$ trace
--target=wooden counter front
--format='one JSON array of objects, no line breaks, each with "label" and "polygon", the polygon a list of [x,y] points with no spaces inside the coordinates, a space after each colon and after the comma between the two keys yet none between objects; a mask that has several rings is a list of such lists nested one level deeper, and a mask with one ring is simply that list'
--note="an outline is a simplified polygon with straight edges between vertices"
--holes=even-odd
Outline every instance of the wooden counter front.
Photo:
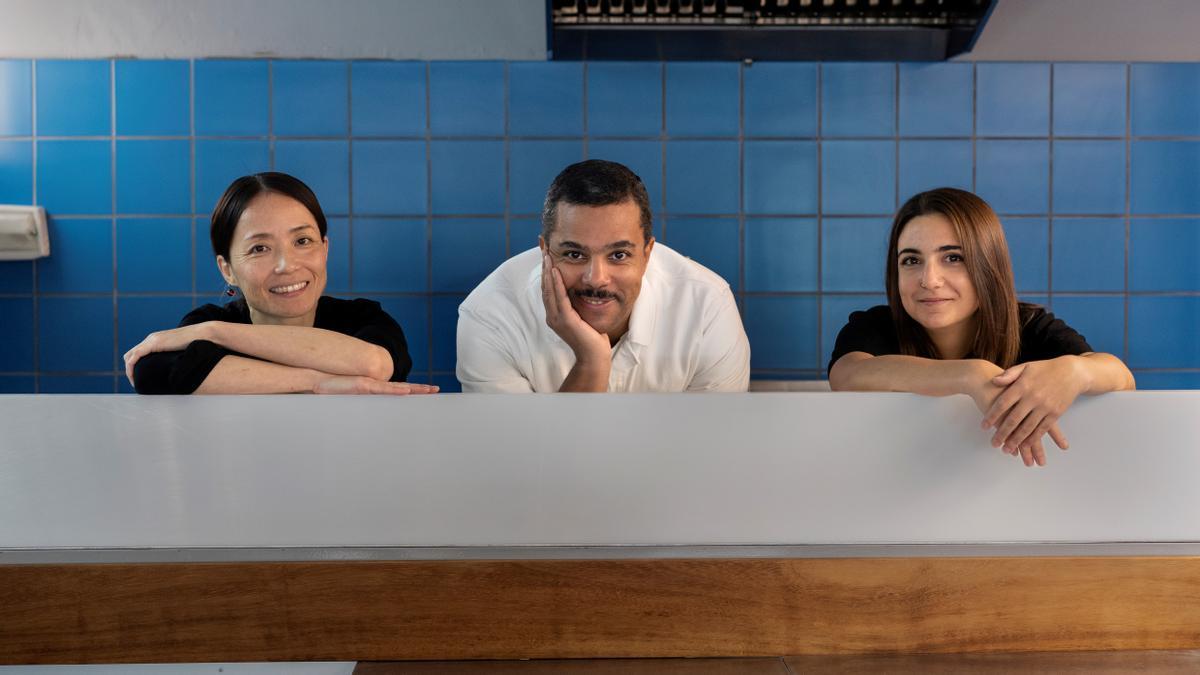
[{"label": "wooden counter front", "polygon": [[[1200,649],[1200,465],[1199,396],[1183,392],[1102,397],[1080,403],[1064,425],[1074,444],[1042,470],[1025,468],[987,447],[956,400],[882,395],[799,394],[728,396],[441,397],[417,401],[267,397],[161,400],[131,397],[0,397],[0,663],[72,663],[728,656],[852,653]],[[556,423],[584,418],[609,420],[606,433],[555,435]]]}]

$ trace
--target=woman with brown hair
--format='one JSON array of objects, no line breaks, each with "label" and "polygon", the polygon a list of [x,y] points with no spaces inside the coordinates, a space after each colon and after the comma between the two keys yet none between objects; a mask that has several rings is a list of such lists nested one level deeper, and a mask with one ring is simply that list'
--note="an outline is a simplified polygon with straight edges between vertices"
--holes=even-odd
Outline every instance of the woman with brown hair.
[{"label": "woman with brown hair", "polygon": [[1045,464],[1041,439],[1047,432],[1060,448],[1066,449],[1067,441],[1056,422],[1079,395],[1135,388],[1134,377],[1115,355],[1094,352],[1081,335],[1038,305],[1017,302],[1007,244],[999,218],[982,199],[966,191],[944,188],[916,194],[899,209],[891,228],[886,265],[887,305],[853,313],[838,336],[828,373],[833,390],[902,391],[937,396],[968,394],[984,414],[982,429],[996,428],[991,444],[1023,459],[1026,466]]}]

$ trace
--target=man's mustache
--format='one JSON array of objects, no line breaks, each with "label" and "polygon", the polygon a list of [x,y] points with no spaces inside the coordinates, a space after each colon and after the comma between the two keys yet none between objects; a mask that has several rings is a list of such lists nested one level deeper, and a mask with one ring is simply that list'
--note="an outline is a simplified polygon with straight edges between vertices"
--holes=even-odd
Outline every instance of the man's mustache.
[{"label": "man's mustache", "polygon": [[569,294],[578,297],[595,299],[597,300],[614,299],[618,298],[616,294],[600,289],[572,289]]}]

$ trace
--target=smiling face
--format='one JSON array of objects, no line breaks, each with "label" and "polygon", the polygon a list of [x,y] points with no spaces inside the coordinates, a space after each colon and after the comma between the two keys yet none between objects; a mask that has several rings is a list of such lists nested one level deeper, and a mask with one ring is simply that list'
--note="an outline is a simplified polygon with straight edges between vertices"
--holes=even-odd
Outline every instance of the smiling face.
[{"label": "smiling face", "polygon": [[627,330],[634,303],[638,297],[654,239],[645,240],[642,225],[642,213],[636,202],[631,199],[614,204],[599,206],[586,206],[559,202],[555,225],[547,240],[543,238],[540,242],[542,249],[550,254],[552,265],[560,271],[572,306],[582,319],[598,332],[607,334],[614,344]]},{"label": "smiling face", "polygon": [[966,264],[963,248],[950,221],[941,214],[932,213],[913,217],[899,234],[897,251],[899,296],[907,314],[925,329],[944,358],[962,358],[969,348],[979,301]]},{"label": "smiling face", "polygon": [[315,318],[317,303],[325,287],[328,240],[322,238],[314,217],[299,201],[275,192],[264,192],[250,201],[238,221],[230,242],[229,259],[217,255],[218,267],[228,283],[241,289],[250,310],[252,322],[256,324],[282,324],[312,326]]}]

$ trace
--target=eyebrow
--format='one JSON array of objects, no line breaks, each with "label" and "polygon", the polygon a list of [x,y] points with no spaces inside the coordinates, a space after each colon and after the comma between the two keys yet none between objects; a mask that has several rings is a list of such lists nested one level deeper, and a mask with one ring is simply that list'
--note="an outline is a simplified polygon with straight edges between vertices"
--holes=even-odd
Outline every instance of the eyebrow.
[{"label": "eyebrow", "polygon": [[[268,234],[264,232],[258,232],[256,233],[249,234],[243,238],[243,241],[249,241],[257,239],[269,238]],[[317,229],[315,225],[309,224],[304,224],[293,227],[289,231],[289,233],[294,233],[308,229]]]},{"label": "eyebrow", "polygon": [[[935,249],[936,252],[957,251],[961,251],[962,247],[958,245],[945,245]],[[921,254],[922,252],[916,249],[910,248],[900,249],[897,255],[902,255],[908,253],[917,254]]]},{"label": "eyebrow", "polygon": [[[612,250],[619,249],[632,248],[636,245],[627,240],[622,240],[617,242],[611,243],[601,248],[601,250]],[[566,248],[584,251],[590,250],[581,244],[571,241],[564,241],[557,245],[561,248]]]}]

